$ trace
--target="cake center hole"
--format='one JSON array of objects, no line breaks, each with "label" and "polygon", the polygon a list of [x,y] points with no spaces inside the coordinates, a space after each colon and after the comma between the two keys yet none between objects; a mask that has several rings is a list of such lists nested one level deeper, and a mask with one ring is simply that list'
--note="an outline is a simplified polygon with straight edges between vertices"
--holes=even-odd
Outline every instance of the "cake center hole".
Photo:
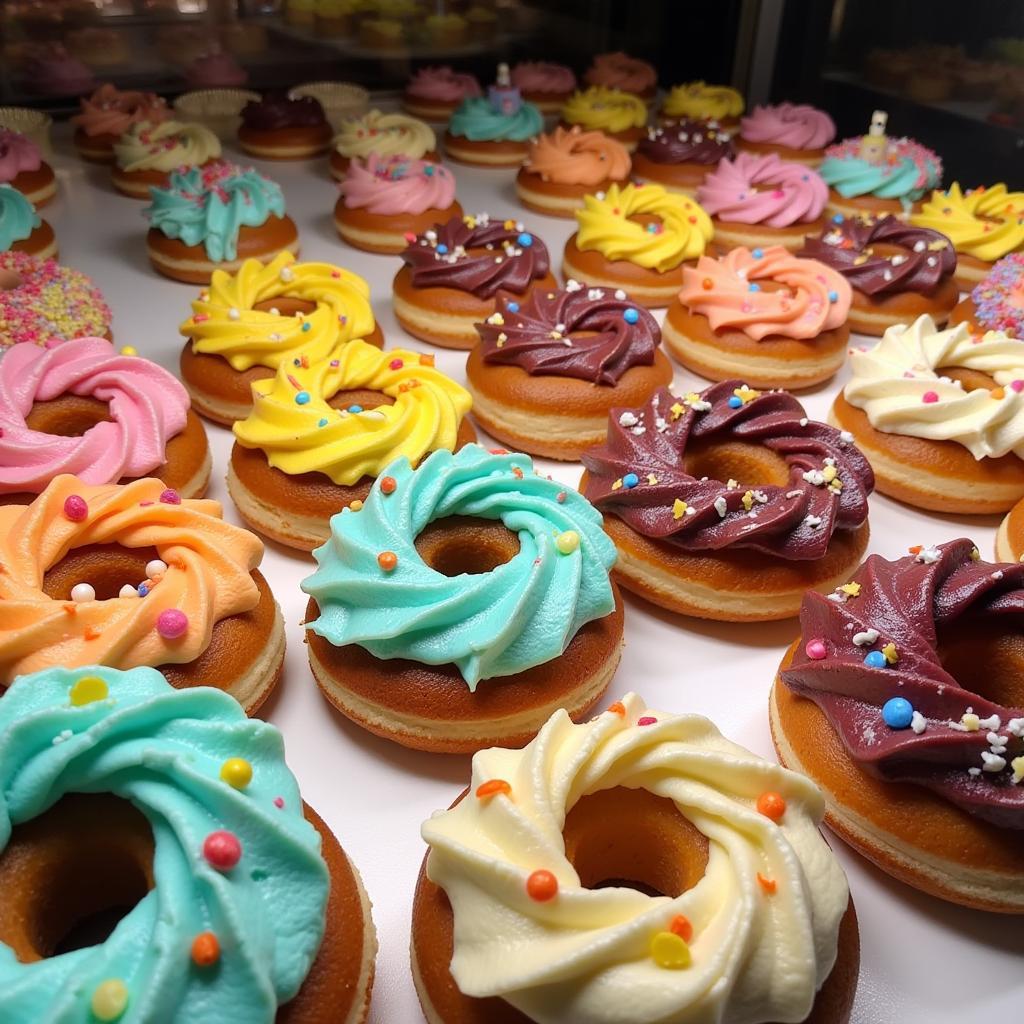
[{"label": "cake center hole", "polygon": [[641,226],[645,231],[649,231],[653,234],[660,234],[664,229],[664,223],[662,218],[654,214],[647,213],[645,214],[639,214],[629,215],[626,219]]},{"label": "cake center hole", "polygon": [[957,367],[941,368],[942,374],[962,384],[964,391],[969,392],[976,390],[991,390],[997,387],[996,381],[990,375],[976,370]]},{"label": "cake center hole", "polygon": [[705,873],[709,854],[708,840],[679,810],[673,801],[639,789],[616,787],[582,797],[568,813],[563,830],[566,857],[573,865],[584,888],[626,887],[653,896],[676,897],[695,886]]},{"label": "cake center hole", "polygon": [[9,269],[0,269],[0,291],[12,291],[22,286],[24,282],[22,278],[16,271]]},{"label": "cake center hole", "polygon": [[500,522],[473,517],[452,516],[428,524],[415,540],[416,549],[426,564],[439,573],[451,577],[467,574],[484,574],[509,561],[520,551],[519,537]]},{"label": "cake center hole", "polygon": [[85,396],[63,395],[52,400],[35,402],[26,417],[26,424],[30,429],[53,435],[68,437],[82,436],[90,429],[99,423],[111,421],[108,404],[97,399]]},{"label": "cake center hole", "polygon": [[19,961],[27,963],[105,942],[116,926],[153,887],[153,836],[148,821],[130,802],[108,794],[74,794],[65,797],[44,814],[14,828],[6,848],[0,856],[0,884],[7,895],[0,903],[0,940],[13,950]]},{"label": "cake center hole", "polygon": [[382,406],[395,405],[395,399],[381,392],[367,389],[350,389],[352,390],[339,391],[328,399],[328,404],[335,409],[348,410],[355,406],[362,410],[367,410]]},{"label": "cake center hole", "polygon": [[269,312],[275,309],[283,316],[292,316],[299,312],[306,316],[315,311],[318,305],[314,302],[288,296],[281,296],[274,299],[263,300],[253,304],[253,309],[264,312]]},{"label": "cake center hole", "polygon": [[50,598],[60,601],[72,601],[72,589],[80,582],[93,586],[97,600],[114,599],[125,584],[136,586],[147,579],[146,565],[160,557],[155,547],[126,548],[116,544],[94,544],[72,549],[45,572],[42,589]]},{"label": "cake center hole", "polygon": [[750,489],[765,486],[785,486],[790,480],[789,467],[784,458],[767,448],[742,442],[705,443],[697,442],[688,446],[684,460],[684,467],[688,473],[698,479],[705,477],[724,482],[735,479],[739,488]]},{"label": "cake center hole", "polygon": [[1024,708],[1024,623],[1019,616],[1005,615],[996,617],[968,616],[939,629],[937,650],[942,667],[954,677],[960,686],[993,702],[1012,708]]}]

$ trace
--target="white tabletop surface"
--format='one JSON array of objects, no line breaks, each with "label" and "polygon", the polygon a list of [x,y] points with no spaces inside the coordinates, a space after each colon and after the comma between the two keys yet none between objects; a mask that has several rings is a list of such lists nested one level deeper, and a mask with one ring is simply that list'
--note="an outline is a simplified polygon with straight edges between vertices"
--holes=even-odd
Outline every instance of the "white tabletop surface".
[{"label": "white tabletop surface", "polygon": [[[374,1024],[414,1024],[422,1019],[410,975],[408,951],[412,894],[424,849],[418,827],[433,810],[447,805],[469,780],[469,758],[413,752],[364,732],[331,708],[312,681],[300,628],[306,599],[298,585],[314,566],[312,558],[269,542],[262,568],[284,613],[288,646],[284,681],[263,712],[286,736],[288,759],[306,798],[328,822],[358,868],[370,896],[380,944],[370,1020]],[[1024,992],[1024,919],[967,910],[936,900],[889,878],[832,837],[833,845],[848,874],[860,922],[862,967],[854,1014],[856,1024],[968,1024],[1020,1015]],[[625,653],[606,700],[637,689],[651,706],[670,712],[700,712],[714,720],[726,736],[774,760],[767,715],[768,693],[782,652],[798,632],[796,620],[765,625],[730,625],[676,617],[627,596]],[[197,289],[159,277],[147,264],[143,203],[120,196],[110,186],[108,168],[85,165],[73,154],[65,128],[54,131],[60,197],[41,213],[57,230],[61,262],[92,274],[113,308],[115,340],[176,371],[182,340],[177,330]],[[254,162],[283,186],[289,213],[299,226],[303,258],[336,262],[363,275],[371,284],[374,310],[389,345],[436,351],[438,368],[462,381],[465,355],[414,342],[398,327],[391,308],[391,282],[400,260],[356,251],[338,239],[331,215],[337,192],[322,160],[288,163]],[[897,558],[912,544],[939,542],[965,535],[973,538],[985,557],[992,557],[996,518],[945,517],[916,511],[876,494],[871,500],[871,552]],[[538,216],[518,207],[509,171],[454,167],[463,209],[519,218],[549,246],[555,271],[573,222]],[[241,523],[223,483],[233,435],[221,426],[207,425],[215,465],[209,495],[223,502],[227,519]],[[822,419],[846,372],[803,398],[809,414]],[[581,467],[544,461],[544,469],[566,483],[576,484]],[[706,386],[686,371],[676,371],[676,387],[689,390]]]}]

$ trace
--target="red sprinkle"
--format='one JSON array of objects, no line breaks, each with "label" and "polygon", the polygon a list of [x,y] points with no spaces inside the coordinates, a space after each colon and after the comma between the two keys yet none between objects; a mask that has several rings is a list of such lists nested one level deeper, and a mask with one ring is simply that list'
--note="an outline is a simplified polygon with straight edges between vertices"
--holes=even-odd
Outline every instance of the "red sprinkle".
[{"label": "red sprinkle", "polygon": [[241,859],[242,849],[239,839],[231,832],[224,830],[218,830],[209,834],[204,841],[202,851],[204,857],[211,866],[220,871],[226,871],[235,867]]},{"label": "red sprinkle", "polygon": [[559,503],[564,503],[567,498],[567,492],[561,490],[556,496],[556,501]]},{"label": "red sprinkle", "polygon": [[397,358],[392,360],[389,364],[389,368],[392,370],[397,370],[401,369],[404,365],[403,360]]},{"label": "red sprinkle", "polygon": [[558,882],[556,878],[551,872],[544,869],[535,870],[528,878],[526,885],[527,893],[532,899],[538,902],[548,902],[556,896],[558,891]]},{"label": "red sprinkle", "polygon": [[275,807],[279,809],[283,809],[285,805],[285,800],[279,796],[274,798],[273,802]]},{"label": "red sprinkle", "polygon": [[758,812],[775,822],[780,821],[786,810],[786,804],[785,800],[779,793],[772,791],[766,791],[759,796],[756,805]]},{"label": "red sprinkle", "polygon": [[193,941],[191,948],[191,958],[196,965],[203,968],[210,967],[216,964],[220,957],[220,948],[218,938],[211,932],[204,932],[197,935]]},{"label": "red sprinkle", "polygon": [[181,498],[178,492],[171,488],[167,488],[160,493],[159,500],[162,503],[177,505],[181,504]]},{"label": "red sprinkle", "polygon": [[392,476],[383,476],[380,481],[380,491],[386,495],[393,493],[397,487],[397,481]]},{"label": "red sprinkle", "polygon": [[938,402],[939,398],[938,394],[933,391],[926,391],[922,397],[922,401],[927,404],[932,404]]},{"label": "red sprinkle", "polygon": [[679,936],[687,943],[692,939],[693,933],[693,926],[687,917],[682,914],[678,914],[673,917],[668,929],[673,933]]},{"label": "red sprinkle", "polygon": [[70,496],[64,501],[63,511],[67,519],[73,522],[82,522],[88,517],[88,505],[84,498],[79,495],[75,494]]},{"label": "red sprinkle", "polygon": [[657,718],[650,716],[644,716],[637,719],[637,726],[649,726],[657,723]]}]

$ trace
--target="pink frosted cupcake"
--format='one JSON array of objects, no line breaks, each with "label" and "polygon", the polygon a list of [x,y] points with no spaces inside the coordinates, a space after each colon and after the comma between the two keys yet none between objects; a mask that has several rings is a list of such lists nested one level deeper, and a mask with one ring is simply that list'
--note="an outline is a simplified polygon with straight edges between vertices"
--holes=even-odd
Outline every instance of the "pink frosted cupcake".
[{"label": "pink frosted cupcake", "polygon": [[783,103],[772,106],[757,106],[740,121],[739,149],[758,154],[774,154],[787,161],[802,163],[817,167],[823,158],[825,149],[834,139],[836,134],[835,124],[827,113],[810,105]]},{"label": "pink frosted cupcake", "polygon": [[633,58],[622,52],[613,52],[595,56],[592,64],[585,74],[584,78],[587,85],[618,89],[638,96],[649,104],[654,99],[657,89],[657,73],[653,65],[645,61]]},{"label": "pink frosted cupcake", "polygon": [[40,151],[35,142],[25,135],[0,127],[0,184],[9,184],[37,208],[49,202],[56,195],[56,180],[52,168],[42,160]]},{"label": "pink frosted cupcake", "polygon": [[104,83],[91,96],[80,99],[81,111],[70,120],[77,126],[73,141],[80,156],[88,162],[114,163],[114,143],[134,125],[144,122],[159,124],[171,116],[165,100],[153,93],[134,91],[122,91],[109,83]]},{"label": "pink frosted cupcake", "polygon": [[372,152],[364,161],[353,157],[340,186],[341,193],[334,210],[335,225],[340,236],[354,247],[376,253],[400,253],[418,236],[435,225],[462,215],[462,208],[455,198],[455,179],[449,170],[440,164],[422,160],[412,160],[401,156],[381,157]]},{"label": "pink frosted cupcake", "polygon": [[185,74],[188,85],[194,89],[217,88],[233,88],[245,85],[250,76],[229,53],[215,52],[199,57],[187,67]]},{"label": "pink frosted cupcake", "polygon": [[514,66],[511,72],[512,85],[519,89],[524,100],[533,104],[545,114],[557,114],[576,88],[576,76],[570,68],[559,64],[540,61],[523,61]]},{"label": "pink frosted cupcake", "polygon": [[828,197],[828,188],[818,173],[803,164],[782,161],[775,154],[759,155],[741,152],[733,160],[723,159],[697,189],[698,202],[713,218],[715,247],[723,253],[739,246],[754,248],[779,244],[793,252],[801,248],[805,235],[820,232],[825,222],[823,214]]},{"label": "pink frosted cupcake", "polygon": [[412,115],[434,122],[447,122],[454,111],[464,99],[480,97],[482,92],[479,82],[472,74],[459,73],[447,66],[437,67],[420,68],[411,78],[403,94],[402,103],[405,110]]},{"label": "pink frosted cupcake", "polygon": [[81,61],[70,54],[63,46],[56,45],[41,51],[30,60],[24,71],[25,86],[36,94],[48,96],[77,96],[89,91],[96,87],[92,71]]}]

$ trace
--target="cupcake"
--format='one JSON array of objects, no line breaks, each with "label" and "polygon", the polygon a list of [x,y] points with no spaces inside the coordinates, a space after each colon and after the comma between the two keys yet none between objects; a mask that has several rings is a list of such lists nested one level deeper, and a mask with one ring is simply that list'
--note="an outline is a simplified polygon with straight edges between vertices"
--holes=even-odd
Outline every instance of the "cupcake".
[{"label": "cupcake", "polygon": [[435,122],[446,122],[464,99],[481,97],[482,92],[479,82],[472,74],[459,73],[446,66],[422,68],[413,74],[403,93],[402,104],[407,113]]},{"label": "cupcake", "polygon": [[319,102],[311,97],[291,99],[281,96],[274,96],[251,102],[242,109],[238,139],[242,149],[248,154],[265,159],[285,160],[304,159],[323,153],[328,149],[333,133]]},{"label": "cupcake", "polygon": [[135,125],[145,122],[155,126],[170,116],[165,100],[153,93],[119,90],[110,83],[104,83],[91,96],[80,99],[80,112],[70,119],[75,126],[74,145],[83,159],[99,163],[113,163],[115,142]]},{"label": "cupcake", "polygon": [[524,61],[515,65],[511,71],[511,80],[513,85],[520,90],[524,100],[533,104],[544,114],[557,114],[576,88],[576,76],[570,68],[560,64],[542,61]]},{"label": "cupcake", "polygon": [[639,141],[643,137],[647,120],[647,108],[640,98],[632,94],[600,86],[592,86],[584,91],[576,91],[564,105],[561,112],[562,127],[578,126],[585,130],[600,130],[619,141],[631,152],[635,150]]},{"label": "cupcake", "polygon": [[784,103],[772,106],[756,106],[751,113],[741,118],[738,144],[740,149],[758,154],[773,153],[784,160],[807,164],[815,168],[824,157],[824,148],[834,140],[836,132],[835,124],[827,113],[810,105]]},{"label": "cupcake", "polygon": [[51,201],[56,194],[57,188],[55,175],[49,164],[43,161],[38,146],[25,135],[0,127],[0,184],[10,185],[22,194],[37,208]]},{"label": "cupcake", "polygon": [[115,188],[124,195],[138,199],[148,199],[151,187],[164,187],[172,171],[188,168],[202,167],[219,159],[221,154],[220,141],[213,132],[199,124],[187,124],[176,121],[165,121],[156,125],[143,122],[132,126],[114,145],[115,164],[112,168],[112,181]]},{"label": "cupcake", "polygon": [[185,74],[186,81],[190,89],[228,88],[245,86],[249,79],[249,73],[227,52],[212,52],[196,58],[186,69]]},{"label": "cupcake", "polygon": [[436,163],[440,161],[435,134],[432,128],[422,120],[400,113],[384,113],[376,108],[361,116],[346,118],[334,139],[330,162],[331,173],[336,179],[342,180],[352,158],[367,159],[372,153],[382,158],[402,156],[412,160],[426,160]]},{"label": "cupcake", "polygon": [[648,129],[646,137],[641,139],[633,158],[634,177],[638,180],[653,182],[673,191],[695,196],[697,188],[721,160],[731,158],[735,155],[734,133],[721,127],[716,121],[696,121],[685,119],[666,127]]},{"label": "cupcake", "polygon": [[631,57],[621,51],[596,55],[591,65],[584,75],[584,80],[587,85],[621,90],[638,96],[648,103],[652,102],[657,89],[657,73],[654,67],[648,62]]},{"label": "cupcake", "polygon": [[24,69],[22,77],[26,88],[37,95],[56,97],[79,96],[95,88],[95,80],[92,72],[81,60],[71,55],[62,45],[45,48],[31,57]]},{"label": "cupcake", "polygon": [[0,184],[0,253],[11,251],[25,253],[38,258],[55,258],[57,254],[57,242],[51,226],[39,216],[31,202],[19,191],[8,184]]},{"label": "cupcake", "polygon": [[442,49],[462,46],[467,41],[469,26],[467,20],[462,16],[453,12],[447,13],[434,13],[427,16],[423,23],[423,30],[427,44]]},{"label": "cupcake", "polygon": [[659,113],[661,120],[673,122],[684,119],[705,120],[715,120],[724,127],[734,129],[739,126],[739,120],[744,108],[743,95],[729,86],[708,84],[703,81],[695,81],[672,87],[666,94]]},{"label": "cupcake", "polygon": [[973,334],[982,334],[988,331],[1002,331],[1014,338],[1024,340],[1024,251],[1011,254],[998,261],[989,272],[954,309],[950,317],[950,326],[966,321]]}]

